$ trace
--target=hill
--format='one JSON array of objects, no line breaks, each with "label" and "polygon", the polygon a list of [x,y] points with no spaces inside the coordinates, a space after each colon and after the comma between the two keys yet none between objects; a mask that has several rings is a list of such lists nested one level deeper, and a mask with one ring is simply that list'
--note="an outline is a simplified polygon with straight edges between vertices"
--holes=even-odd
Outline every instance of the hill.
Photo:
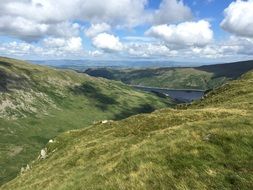
[{"label": "hill", "polygon": [[207,90],[215,88],[223,84],[227,81],[232,79],[236,79],[244,73],[252,69],[253,69],[253,61],[246,61],[242,62],[222,64],[210,65],[198,67],[178,67],[168,68],[146,69],[123,69],[121,70],[104,68],[92,69],[88,69],[84,72],[92,76],[105,78],[114,80],[118,80],[123,82],[127,84],[136,85],[158,87],[164,88],[179,89],[198,89]]},{"label": "hill", "polygon": [[12,181],[2,187],[3,190],[56,189],[180,189],[240,189],[249,190],[253,188],[253,111],[253,72],[249,72],[242,77],[210,92],[202,100],[186,106],[179,106],[175,109],[162,109],[149,114],[137,115],[121,121],[95,124],[85,129],[66,132],[55,138],[52,143],[47,144],[47,155],[45,159],[38,159],[30,164],[31,168]]},{"label": "hill", "polygon": [[166,107],[173,104],[169,99],[161,98],[149,94],[136,91],[120,82],[106,80],[91,77],[85,74],[79,74],[73,71],[52,69],[52,68],[29,64],[25,62],[17,60],[5,58],[0,58],[0,164],[0,185],[5,182],[15,177],[24,165],[35,158],[37,153],[50,139],[67,130],[82,128],[90,125],[94,122],[113,119],[114,120],[122,119],[134,114],[146,112],[150,112],[156,109]]},{"label": "hill", "polygon": [[188,62],[177,62],[165,60],[154,60],[148,59],[140,60],[136,59],[132,60],[123,60],[125,59],[120,60],[116,60],[110,59],[112,60],[94,59],[70,60],[68,59],[69,60],[59,59],[61,60],[29,60],[29,63],[30,62],[42,65],[46,65],[58,68],[64,69],[77,70],[81,72],[85,71],[86,69],[93,68],[101,68],[101,67],[121,69],[127,69],[131,68],[140,69],[154,68],[161,67],[181,67],[187,64],[187,65],[192,67],[195,66],[199,66],[203,64],[199,63],[193,62],[186,61]]}]

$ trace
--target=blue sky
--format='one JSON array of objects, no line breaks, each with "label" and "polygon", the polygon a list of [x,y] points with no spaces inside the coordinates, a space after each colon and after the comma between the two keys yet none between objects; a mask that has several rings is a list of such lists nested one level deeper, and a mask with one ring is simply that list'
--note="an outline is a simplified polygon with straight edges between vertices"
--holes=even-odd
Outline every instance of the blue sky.
[{"label": "blue sky", "polygon": [[210,62],[253,59],[253,0],[158,0],[126,0],[122,1],[116,0],[44,0],[9,0],[0,3],[0,56],[5,56],[26,59],[131,59],[155,59],[168,60]]}]

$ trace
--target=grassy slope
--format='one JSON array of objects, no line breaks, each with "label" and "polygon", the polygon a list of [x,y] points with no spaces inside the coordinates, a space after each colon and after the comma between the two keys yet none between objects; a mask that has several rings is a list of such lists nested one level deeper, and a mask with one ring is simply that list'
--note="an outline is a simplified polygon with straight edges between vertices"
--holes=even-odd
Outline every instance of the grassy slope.
[{"label": "grassy slope", "polygon": [[168,99],[161,99],[152,95],[135,91],[120,82],[115,82],[91,77],[84,74],[80,74],[70,71],[58,70],[45,67],[28,64],[24,62],[16,60],[4,58],[0,58],[0,185],[8,181],[16,176],[22,166],[36,157],[36,153],[52,138],[64,131],[73,129],[82,128],[90,125],[95,121],[107,119],[121,119],[134,114],[153,111],[155,109],[167,106]]},{"label": "grassy slope", "polygon": [[193,68],[163,68],[155,69],[133,70],[116,70],[103,68],[97,69],[89,69],[85,72],[93,76],[98,76],[110,79],[120,80],[128,84],[158,87],[180,89],[201,89],[206,90],[215,88],[226,82],[227,80],[234,79],[240,76],[244,73],[252,69],[253,69],[253,61],[247,61],[245,62],[241,62],[215,65],[211,65]]},{"label": "grassy slope", "polygon": [[188,106],[180,106],[176,109],[164,109],[148,114],[137,115],[124,120],[105,124],[97,124],[85,129],[67,132],[62,134],[56,138],[54,143],[48,144],[48,158],[44,160],[37,160],[32,164],[33,168],[1,188],[5,190],[26,189],[91,189],[202,189],[253,189],[253,106],[253,72],[249,72],[239,80],[233,81],[209,93],[205,99]]}]

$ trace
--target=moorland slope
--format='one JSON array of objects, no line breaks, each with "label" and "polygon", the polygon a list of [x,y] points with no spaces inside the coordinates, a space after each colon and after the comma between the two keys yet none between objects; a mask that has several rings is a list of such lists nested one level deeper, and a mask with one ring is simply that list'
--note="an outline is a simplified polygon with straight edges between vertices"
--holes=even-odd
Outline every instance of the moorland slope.
[{"label": "moorland slope", "polygon": [[19,172],[21,167],[36,157],[36,153],[52,138],[64,131],[86,127],[97,121],[108,119],[119,120],[138,113],[150,112],[156,109],[166,107],[171,103],[169,99],[163,99],[149,94],[136,91],[120,82],[112,81],[91,77],[85,74],[79,74],[73,71],[56,69],[34,65],[22,61],[6,58],[0,58],[0,185],[5,182],[15,177]]},{"label": "moorland slope", "polygon": [[209,65],[198,67],[182,67],[149,69],[116,69],[104,68],[88,69],[84,72],[92,76],[105,78],[113,80],[118,80],[131,85],[138,85],[145,86],[166,88],[175,89],[195,89],[208,90],[216,88],[230,80],[235,79],[239,77],[243,74],[253,69],[253,61],[244,61],[240,62],[221,64]]},{"label": "moorland slope", "polygon": [[240,189],[249,190],[253,188],[253,78],[253,72],[249,72],[237,80],[231,82],[207,94],[204,99],[187,106],[183,105],[173,109],[162,109],[149,114],[138,115],[119,121],[95,124],[85,129],[66,132],[54,139],[52,143],[47,144],[47,159],[38,159],[29,164],[32,168],[2,187],[3,190],[58,189],[58,190],[73,189],[191,189],[203,190],[212,189]]}]

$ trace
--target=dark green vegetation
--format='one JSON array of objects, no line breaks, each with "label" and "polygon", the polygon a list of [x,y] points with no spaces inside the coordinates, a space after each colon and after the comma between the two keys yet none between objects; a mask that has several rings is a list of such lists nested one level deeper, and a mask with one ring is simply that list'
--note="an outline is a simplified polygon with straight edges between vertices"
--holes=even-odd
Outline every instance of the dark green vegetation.
[{"label": "dark green vegetation", "polygon": [[2,187],[3,190],[56,189],[64,190],[71,189],[178,189],[195,189],[200,190],[219,189],[236,189],[249,190],[253,189],[253,72],[249,72],[240,79],[231,82],[207,94],[204,99],[187,106],[185,105],[179,106],[175,109],[164,109],[148,114],[137,115],[121,121],[111,122],[103,124],[97,123],[85,129],[66,132],[55,138],[53,143],[47,144],[48,156],[43,160],[36,160],[31,164],[32,168]]},{"label": "dark green vegetation", "polygon": [[130,69],[116,70],[104,68],[93,69],[89,69],[84,72],[90,75],[97,77],[101,77],[114,80],[119,80],[127,84],[136,85],[167,88],[176,89],[198,89],[207,90],[212,89],[218,87],[223,84],[229,80],[238,78],[240,76],[244,73],[252,69],[253,69],[253,61],[244,61],[246,62],[241,62],[225,64],[211,65],[192,68],[162,68],[154,69],[132,70]]},{"label": "dark green vegetation", "polygon": [[29,64],[21,61],[4,58],[0,58],[0,185],[15,177],[19,172],[21,167],[26,165],[30,161],[36,158],[36,154],[49,140],[64,131],[86,127],[90,125],[95,121],[107,119],[118,120],[139,113],[150,112],[158,108],[166,107],[170,101],[169,99],[163,99],[149,94],[136,91],[120,82],[110,81],[103,79],[94,78],[87,75],[65,70],[60,70],[39,66]]}]

